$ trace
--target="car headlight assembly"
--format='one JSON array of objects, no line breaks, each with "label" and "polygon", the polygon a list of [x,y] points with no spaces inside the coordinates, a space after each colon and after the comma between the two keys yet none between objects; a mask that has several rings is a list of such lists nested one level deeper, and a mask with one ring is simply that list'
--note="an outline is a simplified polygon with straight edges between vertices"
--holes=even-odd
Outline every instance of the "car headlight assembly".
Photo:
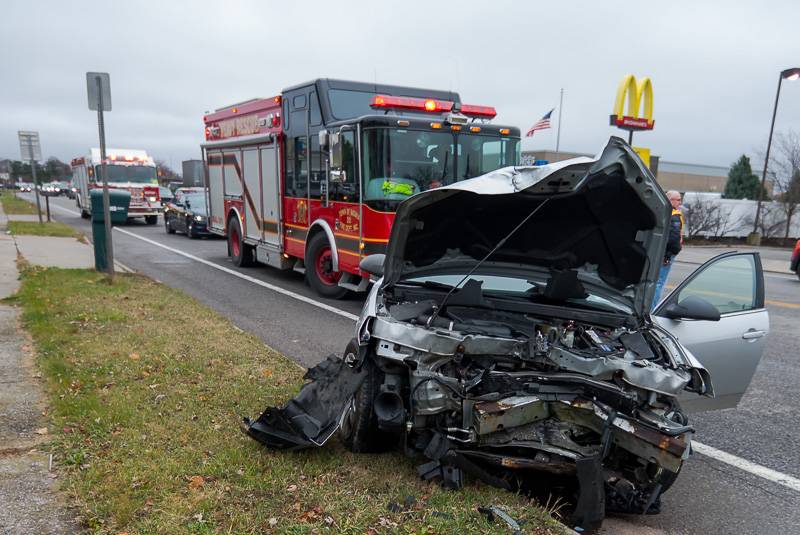
[{"label": "car headlight assembly", "polygon": [[196,222],[201,222],[203,219],[203,217],[198,215],[197,215],[193,217]]}]

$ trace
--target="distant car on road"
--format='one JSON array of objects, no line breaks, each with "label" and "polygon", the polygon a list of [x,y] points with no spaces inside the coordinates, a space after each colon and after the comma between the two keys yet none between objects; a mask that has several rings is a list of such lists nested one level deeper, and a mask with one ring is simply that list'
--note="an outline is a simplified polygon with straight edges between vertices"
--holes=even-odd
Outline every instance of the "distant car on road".
[{"label": "distant car on road", "polygon": [[796,243],[795,247],[794,247],[791,259],[790,266],[790,270],[796,273],[800,279],[800,238]]},{"label": "distant car on road", "polygon": [[208,232],[207,219],[207,214],[206,197],[204,193],[190,193],[174,199],[166,205],[164,212],[165,231],[171,235],[177,231],[184,232],[189,238],[193,238],[212,235]]},{"label": "distant car on road", "polygon": [[62,194],[62,184],[57,182],[50,182],[42,185],[40,192],[45,196],[58,196]]},{"label": "distant car on road", "polygon": [[19,184],[19,190],[22,192],[31,192],[33,189],[33,184],[31,183],[24,183],[24,182]]},{"label": "distant car on road", "polygon": [[183,196],[191,194],[200,194],[205,196],[205,187],[179,187],[174,192],[174,199],[179,200],[183,198]]},{"label": "distant car on road", "polygon": [[174,195],[171,189],[165,186],[160,186],[159,188],[161,201],[163,205],[165,205],[173,200]]}]

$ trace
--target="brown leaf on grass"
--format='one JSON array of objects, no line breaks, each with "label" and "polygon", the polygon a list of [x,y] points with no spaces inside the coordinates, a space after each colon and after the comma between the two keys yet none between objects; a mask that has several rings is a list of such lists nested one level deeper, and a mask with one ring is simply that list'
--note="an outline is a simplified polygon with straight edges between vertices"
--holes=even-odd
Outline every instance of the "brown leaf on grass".
[{"label": "brown leaf on grass", "polygon": [[204,477],[200,475],[196,475],[189,478],[189,488],[194,489],[198,489],[203,487],[205,483]]},{"label": "brown leaf on grass", "polygon": [[289,485],[286,489],[287,492],[293,492],[297,491],[298,488],[297,485],[293,484],[291,485]]},{"label": "brown leaf on grass", "polygon": [[132,360],[136,361],[140,360],[140,356],[139,354],[134,352],[129,354],[129,359]]},{"label": "brown leaf on grass", "polygon": [[48,428],[46,427],[42,428],[40,428],[35,430],[35,433],[39,435],[47,435],[48,433]]},{"label": "brown leaf on grass", "polygon": [[273,374],[273,372],[271,370],[267,369],[263,369],[261,372],[262,377],[267,378],[271,377]]}]

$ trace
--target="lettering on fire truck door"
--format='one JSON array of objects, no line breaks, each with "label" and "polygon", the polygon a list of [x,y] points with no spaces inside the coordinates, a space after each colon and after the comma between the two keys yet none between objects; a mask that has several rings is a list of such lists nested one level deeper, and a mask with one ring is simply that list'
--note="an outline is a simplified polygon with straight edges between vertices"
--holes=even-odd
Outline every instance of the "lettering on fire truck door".
[{"label": "lettering on fire truck door", "polygon": [[259,172],[258,151],[255,149],[245,149],[243,153],[243,198],[245,206],[245,233],[248,238],[259,240],[261,239],[261,228],[262,224],[261,215],[261,189],[259,185]]},{"label": "lettering on fire truck door", "polygon": [[261,148],[261,166],[262,188],[263,210],[263,240],[268,243],[279,246],[281,242],[281,238],[278,221],[280,217],[279,168],[279,160],[276,156],[276,152],[277,146],[274,144],[270,146]]}]

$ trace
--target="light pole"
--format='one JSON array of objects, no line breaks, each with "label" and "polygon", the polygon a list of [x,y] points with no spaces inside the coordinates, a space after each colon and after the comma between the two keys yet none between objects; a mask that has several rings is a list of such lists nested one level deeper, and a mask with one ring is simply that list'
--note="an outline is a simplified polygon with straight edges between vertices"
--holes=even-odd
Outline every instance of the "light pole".
[{"label": "light pole", "polygon": [[781,86],[783,79],[787,79],[793,81],[800,78],[800,68],[792,68],[781,71],[778,84],[772,118],[761,181],[758,195],[757,208],[754,223],[753,231],[748,238],[748,242],[752,245],[760,245],[761,237],[758,229],[761,207],[762,203],[770,153],[772,139],[775,121],[779,99]]}]

